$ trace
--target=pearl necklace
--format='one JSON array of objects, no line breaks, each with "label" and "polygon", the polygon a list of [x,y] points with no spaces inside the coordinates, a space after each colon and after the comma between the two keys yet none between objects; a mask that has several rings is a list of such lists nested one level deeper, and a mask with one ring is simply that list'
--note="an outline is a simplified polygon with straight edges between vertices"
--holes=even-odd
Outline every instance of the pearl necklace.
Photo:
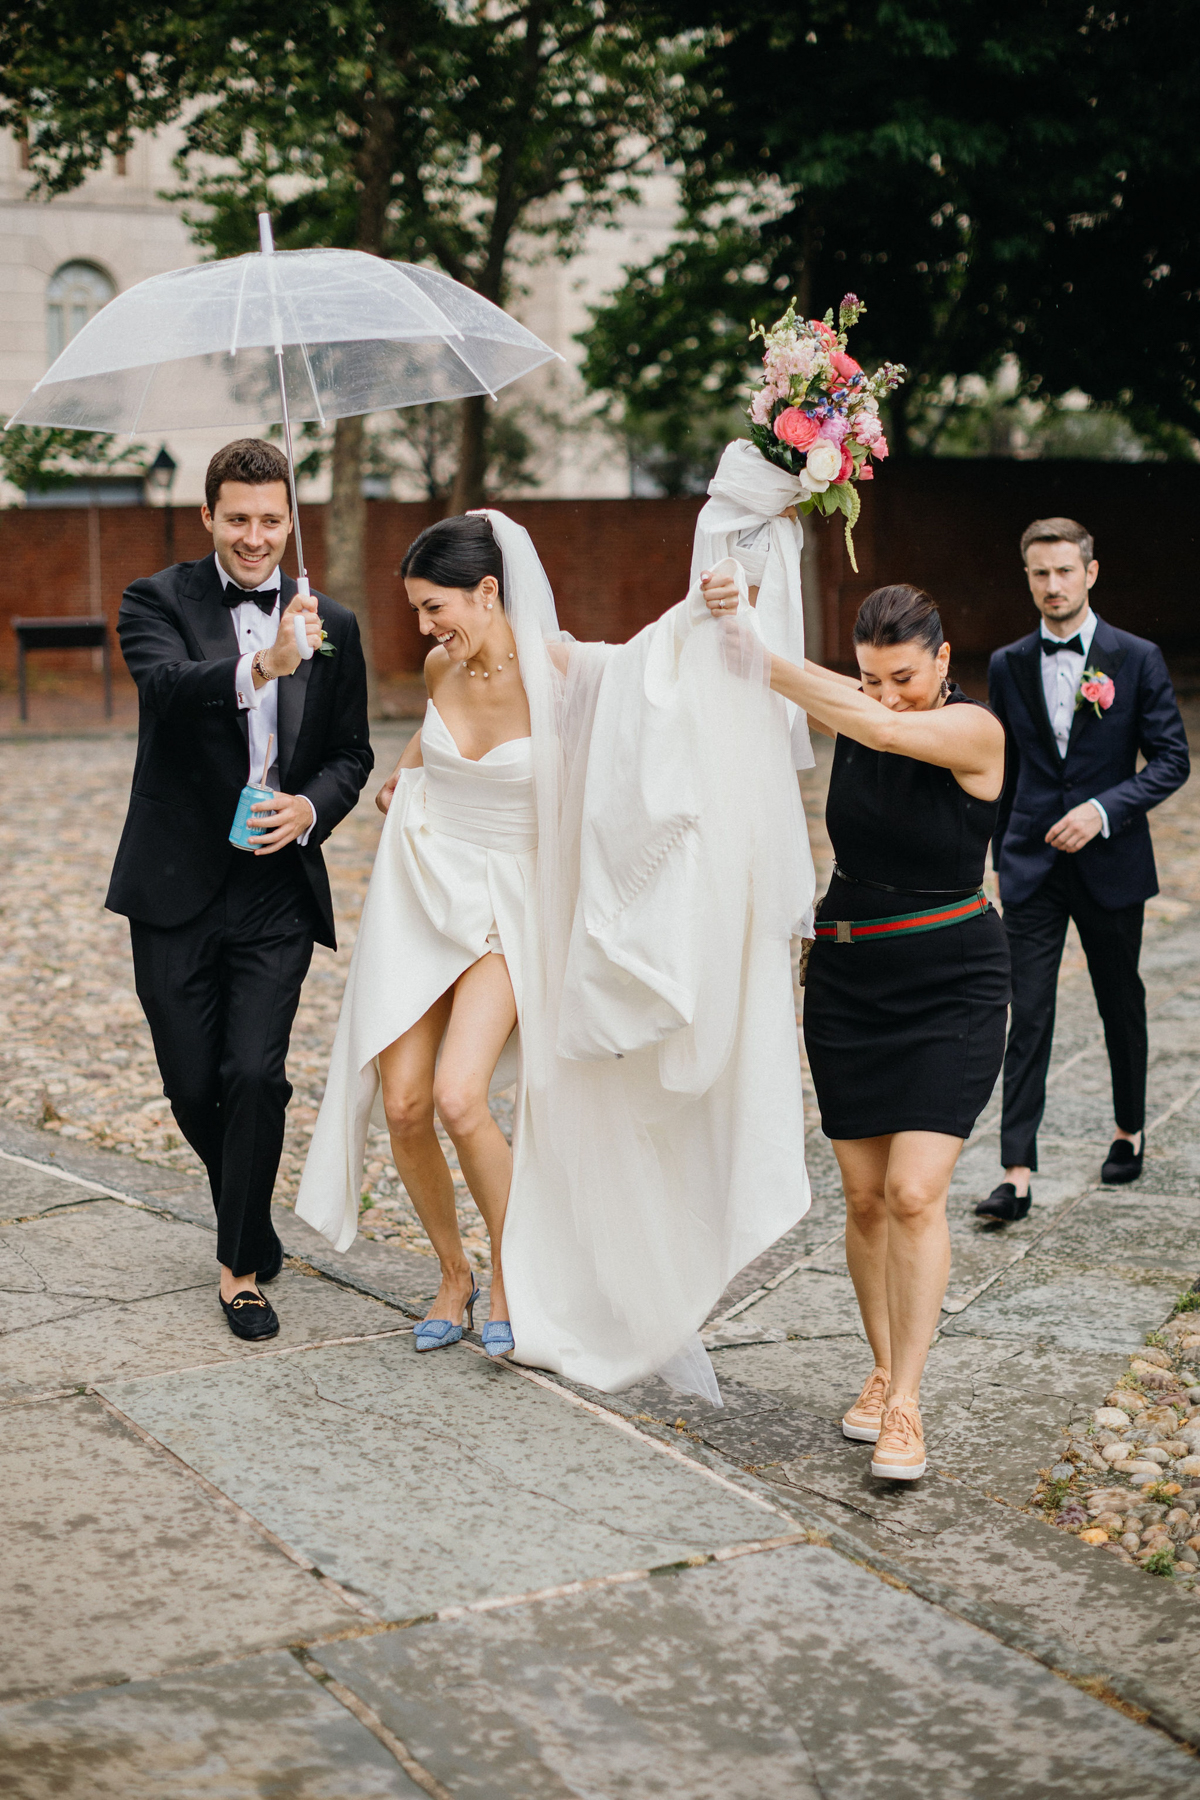
[{"label": "pearl necklace", "polygon": [[[485,680],[490,678],[490,671],[485,668],[480,672]],[[469,676],[474,678],[477,672],[474,668],[468,667],[467,671]],[[504,663],[496,665],[496,673],[503,672],[505,667]],[[515,653],[509,652],[506,659],[510,661],[515,660]]]}]

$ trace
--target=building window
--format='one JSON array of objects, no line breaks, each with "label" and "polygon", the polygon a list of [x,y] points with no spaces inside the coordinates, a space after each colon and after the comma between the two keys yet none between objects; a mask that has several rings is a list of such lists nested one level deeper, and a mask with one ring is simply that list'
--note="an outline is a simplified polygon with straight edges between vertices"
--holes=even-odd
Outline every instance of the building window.
[{"label": "building window", "polygon": [[94,264],[82,261],[71,261],[61,266],[52,277],[47,288],[46,311],[48,356],[52,363],[77,333],[117,292],[111,278]]}]

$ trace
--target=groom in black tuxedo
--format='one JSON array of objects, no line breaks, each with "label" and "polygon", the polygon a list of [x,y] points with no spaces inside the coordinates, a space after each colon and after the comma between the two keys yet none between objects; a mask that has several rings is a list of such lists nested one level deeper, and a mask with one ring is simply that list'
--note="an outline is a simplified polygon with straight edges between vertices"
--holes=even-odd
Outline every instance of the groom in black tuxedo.
[{"label": "groom in black tuxedo", "polygon": [[[118,628],[122,651],[139,691],[139,736],[131,798],[105,904],[130,920],[137,991],[149,1023],[164,1087],[180,1130],[205,1164],[216,1210],[221,1303],[233,1334],[253,1341],[277,1334],[278,1317],[258,1286],[279,1274],[284,1252],[269,1215],[291,1089],[284,1070],[290,1031],[315,941],[336,948],[330,888],[319,845],[352,809],[374,763],[368,739],[366,672],[355,615],[321,594],[306,601],[279,567],[292,525],[286,459],[269,443],[246,438],[225,446],[209,463],[202,519],[214,542],[214,554],[133,582],[123,595]],[[275,795],[260,806],[255,850],[234,849],[228,836],[243,785],[263,782]],[[302,661],[294,634],[297,615],[318,655]]]},{"label": "groom in black tuxedo", "polygon": [[1007,728],[1008,770],[992,849],[1012,956],[1012,1012],[1003,1073],[1001,1156],[1006,1179],[974,1210],[981,1216],[1013,1222],[1028,1214],[1054,1026],[1057,981],[1068,921],[1074,919],[1086,956],[1110,1061],[1116,1130],[1101,1176],[1105,1183],[1131,1182],[1141,1174],[1148,1046],[1144,989],[1138,971],[1145,900],[1159,891],[1146,813],[1187,781],[1190,766],[1186,734],[1163,658],[1156,645],[1109,626],[1090,609],[1089,595],[1099,571],[1090,534],[1074,520],[1050,517],[1030,524],[1020,541],[1028,583],[1041,619],[1039,629],[991,657],[989,702]]}]

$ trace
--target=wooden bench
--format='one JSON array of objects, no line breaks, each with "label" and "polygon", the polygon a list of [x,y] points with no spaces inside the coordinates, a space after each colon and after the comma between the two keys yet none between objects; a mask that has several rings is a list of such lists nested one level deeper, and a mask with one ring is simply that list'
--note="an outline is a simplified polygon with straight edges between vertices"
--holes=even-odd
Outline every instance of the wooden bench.
[{"label": "wooden bench", "polygon": [[110,649],[108,629],[105,619],[99,616],[76,616],[72,617],[16,617],[11,622],[17,638],[19,710],[20,720],[27,721],[26,657],[31,650],[101,649],[104,676],[105,716],[111,718],[113,712]]}]

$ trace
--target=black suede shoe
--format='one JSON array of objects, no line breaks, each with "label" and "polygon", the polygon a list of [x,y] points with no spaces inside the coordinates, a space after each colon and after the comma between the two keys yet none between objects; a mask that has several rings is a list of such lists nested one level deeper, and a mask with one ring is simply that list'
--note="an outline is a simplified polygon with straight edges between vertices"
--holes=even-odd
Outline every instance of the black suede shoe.
[{"label": "black suede shoe", "polygon": [[1142,1172],[1144,1149],[1144,1135],[1142,1148],[1135,1152],[1131,1140],[1117,1139],[1112,1144],[1107,1158],[1102,1166],[1101,1179],[1104,1184],[1113,1185],[1131,1182],[1139,1178]]},{"label": "black suede shoe", "polygon": [[259,1284],[268,1283],[276,1279],[282,1270],[284,1258],[284,1251],[281,1242],[277,1240],[275,1253],[268,1266],[257,1270],[255,1277]]},{"label": "black suede shoe", "polygon": [[268,1300],[250,1289],[237,1294],[230,1303],[219,1297],[231,1332],[238,1338],[252,1342],[271,1338],[278,1334],[280,1327],[279,1319]]},{"label": "black suede shoe", "polygon": [[1017,1196],[1014,1182],[1001,1182],[987,1198],[978,1202],[975,1208],[975,1216],[986,1219],[992,1219],[1007,1223],[1022,1221],[1029,1213],[1031,1205],[1031,1190],[1024,1196]]}]

